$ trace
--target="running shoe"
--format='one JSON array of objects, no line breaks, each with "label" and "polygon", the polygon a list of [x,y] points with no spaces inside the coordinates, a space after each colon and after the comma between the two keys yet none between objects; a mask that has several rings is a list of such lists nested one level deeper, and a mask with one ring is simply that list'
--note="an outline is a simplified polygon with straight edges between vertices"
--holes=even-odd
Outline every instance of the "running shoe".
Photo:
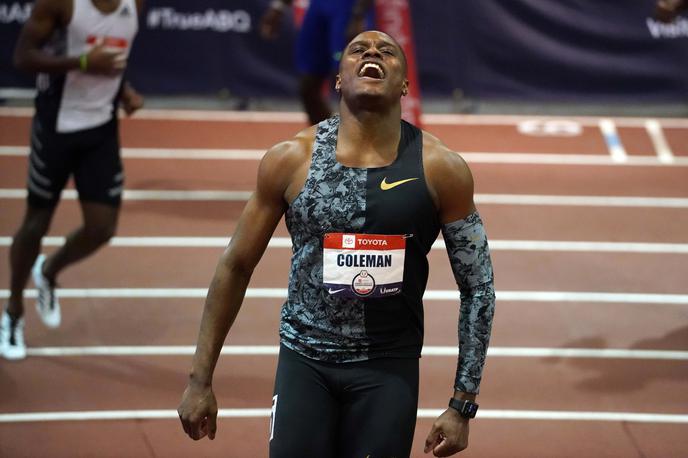
[{"label": "running shoe", "polygon": [[23,334],[24,322],[23,318],[13,320],[7,312],[3,311],[0,321],[0,352],[7,360],[17,360],[26,358],[26,348]]},{"label": "running shoe", "polygon": [[45,255],[40,254],[37,258],[32,270],[32,274],[34,283],[38,292],[36,304],[36,309],[40,318],[45,325],[50,328],[55,328],[59,327],[61,320],[61,315],[59,302],[56,294],[55,287],[43,274],[43,267],[46,259]]}]

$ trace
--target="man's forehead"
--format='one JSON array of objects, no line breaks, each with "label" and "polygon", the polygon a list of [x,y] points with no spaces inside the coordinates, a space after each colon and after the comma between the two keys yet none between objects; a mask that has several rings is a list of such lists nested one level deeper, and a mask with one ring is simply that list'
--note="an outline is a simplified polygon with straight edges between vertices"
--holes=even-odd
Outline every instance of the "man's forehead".
[{"label": "man's forehead", "polygon": [[367,42],[372,41],[376,42],[381,41],[386,42],[395,46],[399,47],[398,43],[390,36],[384,32],[378,31],[365,31],[356,36],[349,44],[350,45],[357,42]]}]

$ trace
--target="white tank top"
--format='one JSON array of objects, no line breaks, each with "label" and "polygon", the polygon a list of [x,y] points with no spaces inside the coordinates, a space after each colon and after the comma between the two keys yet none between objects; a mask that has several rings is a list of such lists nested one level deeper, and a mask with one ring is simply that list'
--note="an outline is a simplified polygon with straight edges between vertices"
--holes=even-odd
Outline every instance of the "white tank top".
[{"label": "white tank top", "polygon": [[[93,5],[92,0],[74,0],[72,18],[67,28],[66,39],[66,56],[75,57],[88,52],[97,43],[104,43],[106,48],[121,51],[128,57],[132,43],[138,28],[137,10],[135,0],[120,0],[120,4],[114,12],[107,14],[102,13]],[[67,72],[57,117],[56,131],[63,133],[72,132],[94,127],[104,124],[114,117],[113,102],[121,85],[122,73],[112,76],[87,74],[78,70]]]}]

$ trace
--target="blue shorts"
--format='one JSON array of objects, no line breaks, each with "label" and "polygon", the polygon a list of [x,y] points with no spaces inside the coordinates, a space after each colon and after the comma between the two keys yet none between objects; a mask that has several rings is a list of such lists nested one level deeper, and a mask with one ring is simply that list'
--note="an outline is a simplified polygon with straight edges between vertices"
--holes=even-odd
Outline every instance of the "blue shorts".
[{"label": "blue shorts", "polygon": [[[311,0],[310,5],[306,12],[296,43],[296,66],[301,73],[322,76],[326,76],[337,72],[342,49],[346,46],[346,29],[351,16],[351,12],[356,0]],[[367,29],[374,24],[372,12],[367,15]]]}]

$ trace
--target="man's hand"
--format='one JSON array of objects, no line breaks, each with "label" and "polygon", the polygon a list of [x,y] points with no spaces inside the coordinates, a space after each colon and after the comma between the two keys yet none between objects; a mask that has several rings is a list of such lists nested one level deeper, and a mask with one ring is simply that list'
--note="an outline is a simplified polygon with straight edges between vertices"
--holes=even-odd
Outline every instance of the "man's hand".
[{"label": "man's hand", "polygon": [[184,430],[188,436],[195,440],[199,440],[207,435],[210,440],[214,440],[217,427],[216,422],[218,410],[215,396],[210,386],[196,387],[190,382],[183,395],[182,400],[177,410]]},{"label": "man's hand", "polygon": [[424,451],[426,454],[432,451],[434,456],[439,457],[447,457],[466,449],[468,445],[469,423],[467,419],[462,418],[456,410],[449,408],[435,421],[425,443],[425,447]]},{"label": "man's hand", "polygon": [[106,48],[104,44],[100,43],[94,46],[86,55],[86,65],[85,72],[94,74],[109,75],[115,75],[123,71],[126,66],[126,55],[121,51],[114,51],[110,48]]},{"label": "man's hand", "polygon": [[143,107],[144,103],[144,100],[141,94],[134,90],[126,81],[122,89],[121,102],[121,107],[125,112],[127,116],[131,116],[134,112]]},{"label": "man's hand", "polygon": [[688,10],[688,1],[684,0],[658,0],[656,5],[655,18],[664,23],[669,23],[676,19],[677,16],[683,11]]}]

